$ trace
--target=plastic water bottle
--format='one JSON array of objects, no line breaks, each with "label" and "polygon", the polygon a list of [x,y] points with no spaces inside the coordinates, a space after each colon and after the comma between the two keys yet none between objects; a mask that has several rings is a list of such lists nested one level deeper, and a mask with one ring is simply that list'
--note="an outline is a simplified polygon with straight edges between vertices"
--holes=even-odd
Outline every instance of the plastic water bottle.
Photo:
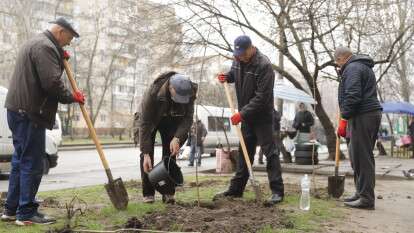
[{"label": "plastic water bottle", "polygon": [[305,174],[303,178],[301,180],[301,190],[302,190],[301,194],[300,205],[300,209],[303,210],[308,211],[310,208],[310,181],[307,174]]}]

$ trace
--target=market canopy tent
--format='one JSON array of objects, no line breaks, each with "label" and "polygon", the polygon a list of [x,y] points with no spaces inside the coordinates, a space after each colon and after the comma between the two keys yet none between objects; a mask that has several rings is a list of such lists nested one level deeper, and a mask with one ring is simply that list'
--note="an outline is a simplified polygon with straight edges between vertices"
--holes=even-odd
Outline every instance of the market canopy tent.
[{"label": "market canopy tent", "polygon": [[274,97],[276,98],[293,101],[297,102],[301,102],[311,104],[316,104],[317,102],[308,94],[304,91],[294,87],[287,85],[283,83],[275,83],[274,90]]},{"label": "market canopy tent", "polygon": [[383,113],[392,113],[403,114],[414,115],[414,105],[407,102],[383,102],[385,103],[381,103],[383,109]]}]

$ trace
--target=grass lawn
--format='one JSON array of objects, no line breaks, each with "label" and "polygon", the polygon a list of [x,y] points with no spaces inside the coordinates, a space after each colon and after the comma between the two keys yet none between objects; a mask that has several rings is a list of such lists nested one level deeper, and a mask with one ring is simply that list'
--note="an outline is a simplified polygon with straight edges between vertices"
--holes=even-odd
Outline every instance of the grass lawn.
[{"label": "grass lawn", "polygon": [[[110,229],[115,227],[124,225],[129,217],[141,217],[146,214],[152,213],[158,211],[165,211],[166,207],[157,196],[157,202],[153,204],[144,204],[140,202],[141,196],[141,188],[138,182],[131,181],[126,183],[130,198],[130,203],[126,211],[118,211],[112,207],[107,197],[106,192],[103,186],[92,186],[83,188],[44,192],[39,193],[39,198],[45,200],[41,209],[45,213],[58,217],[58,223],[50,226],[40,226],[18,227],[11,223],[6,223],[0,222],[0,233],[21,233],[44,232],[49,230],[60,229],[64,226],[67,213],[65,206],[74,200],[75,205],[75,209],[79,207],[85,212],[81,215],[77,213],[72,220],[72,225],[78,229],[99,230]],[[284,201],[279,207],[285,211],[290,223],[289,228],[277,229],[273,229],[269,226],[262,229],[259,233],[322,232],[322,223],[330,222],[344,215],[343,209],[337,207],[337,202],[332,200],[311,198],[311,210],[306,212],[299,210],[299,194],[296,192],[288,191]],[[216,192],[224,189],[229,178],[227,177],[204,176],[200,178],[200,199],[203,201],[210,201]],[[194,178],[190,177],[186,177],[186,186],[178,190],[176,196],[177,201],[182,202],[195,202],[197,195],[196,189],[194,186]],[[248,200],[254,198],[253,192],[248,189],[243,198]]]}]

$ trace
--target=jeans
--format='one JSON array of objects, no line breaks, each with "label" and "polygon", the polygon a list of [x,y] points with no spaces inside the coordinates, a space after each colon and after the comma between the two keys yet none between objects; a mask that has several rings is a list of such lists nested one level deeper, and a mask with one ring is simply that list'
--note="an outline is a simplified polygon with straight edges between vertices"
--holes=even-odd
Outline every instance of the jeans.
[{"label": "jeans", "polygon": [[7,110],[7,118],[9,127],[12,133],[13,143],[15,150],[12,156],[11,167],[7,199],[5,206],[6,212],[11,215],[16,214],[17,220],[25,220],[30,218],[35,215],[39,206],[35,199],[43,174],[43,160],[45,153],[45,128],[38,126],[31,121],[26,114]]},{"label": "jeans", "polygon": [[190,151],[189,162],[190,164],[194,164],[194,161],[196,157],[197,159],[197,163],[200,164],[201,164],[201,147],[196,145],[195,143],[191,143],[191,147]]}]

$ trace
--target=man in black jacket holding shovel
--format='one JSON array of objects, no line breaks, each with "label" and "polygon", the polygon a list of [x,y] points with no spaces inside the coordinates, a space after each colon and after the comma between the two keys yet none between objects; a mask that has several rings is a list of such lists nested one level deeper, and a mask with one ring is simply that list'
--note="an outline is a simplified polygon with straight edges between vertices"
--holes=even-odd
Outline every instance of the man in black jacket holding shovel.
[{"label": "man in black jacket holding shovel", "polygon": [[[189,131],[193,122],[194,106],[197,90],[197,85],[184,76],[175,72],[168,72],[161,75],[153,82],[144,95],[141,105],[140,117],[138,121],[140,147],[141,153],[140,159],[141,175],[143,190],[144,203],[153,203],[155,192],[154,188],[150,182],[147,173],[151,170],[154,165],[154,145],[157,131],[159,132],[162,140],[162,159],[170,157],[175,160],[180,148],[187,139]],[[175,188],[163,194],[163,201],[167,203],[174,203]]]},{"label": "man in black jacket holding shovel", "polygon": [[43,158],[45,154],[45,138],[46,128],[51,130],[55,123],[55,119],[58,103],[68,104],[76,102],[83,104],[85,99],[81,92],[71,93],[64,85],[62,80],[64,52],[62,47],[69,45],[72,39],[79,36],[68,21],[62,17],[52,22],[52,28],[34,37],[22,45],[18,54],[14,71],[6,98],[7,118],[9,127],[12,133],[13,143],[15,150],[11,160],[12,167],[10,175],[7,199],[4,212],[0,219],[4,221],[16,220],[16,225],[47,224],[53,223],[55,221],[38,212],[39,205],[36,200],[36,196],[43,174]]},{"label": "man in black jacket holding shovel", "polygon": [[[256,152],[256,146],[260,145],[267,161],[266,166],[272,196],[269,200],[269,204],[275,204],[281,202],[284,196],[284,187],[279,156],[279,151],[273,139],[273,128],[272,123],[274,104],[273,88],[275,75],[270,62],[268,58],[259,51],[252,43],[249,37],[243,35],[235,39],[234,46],[234,55],[235,59],[232,65],[230,72],[217,76],[220,82],[236,83],[235,84],[239,112],[232,116],[231,119],[233,126],[241,123],[241,128],[246,144],[251,164],[254,160],[254,156]],[[223,197],[242,197],[249,175],[245,160],[242,154],[242,150],[239,146],[239,156],[237,170],[235,175],[232,179],[228,190],[216,195],[215,199]]]},{"label": "man in black jacket holding shovel", "polygon": [[335,62],[339,66],[340,70],[341,79],[338,90],[338,99],[342,119],[338,129],[338,135],[343,137],[347,136],[347,131],[350,138],[349,149],[349,154],[354,173],[354,177],[356,192],[353,196],[345,199],[345,205],[353,208],[368,209],[375,209],[375,196],[374,192],[375,182],[375,162],[373,152],[379,129],[381,120],[381,112],[382,108],[377,98],[376,79],[373,70],[374,62],[370,57],[362,55],[353,55],[349,48],[340,47],[335,50]]}]

